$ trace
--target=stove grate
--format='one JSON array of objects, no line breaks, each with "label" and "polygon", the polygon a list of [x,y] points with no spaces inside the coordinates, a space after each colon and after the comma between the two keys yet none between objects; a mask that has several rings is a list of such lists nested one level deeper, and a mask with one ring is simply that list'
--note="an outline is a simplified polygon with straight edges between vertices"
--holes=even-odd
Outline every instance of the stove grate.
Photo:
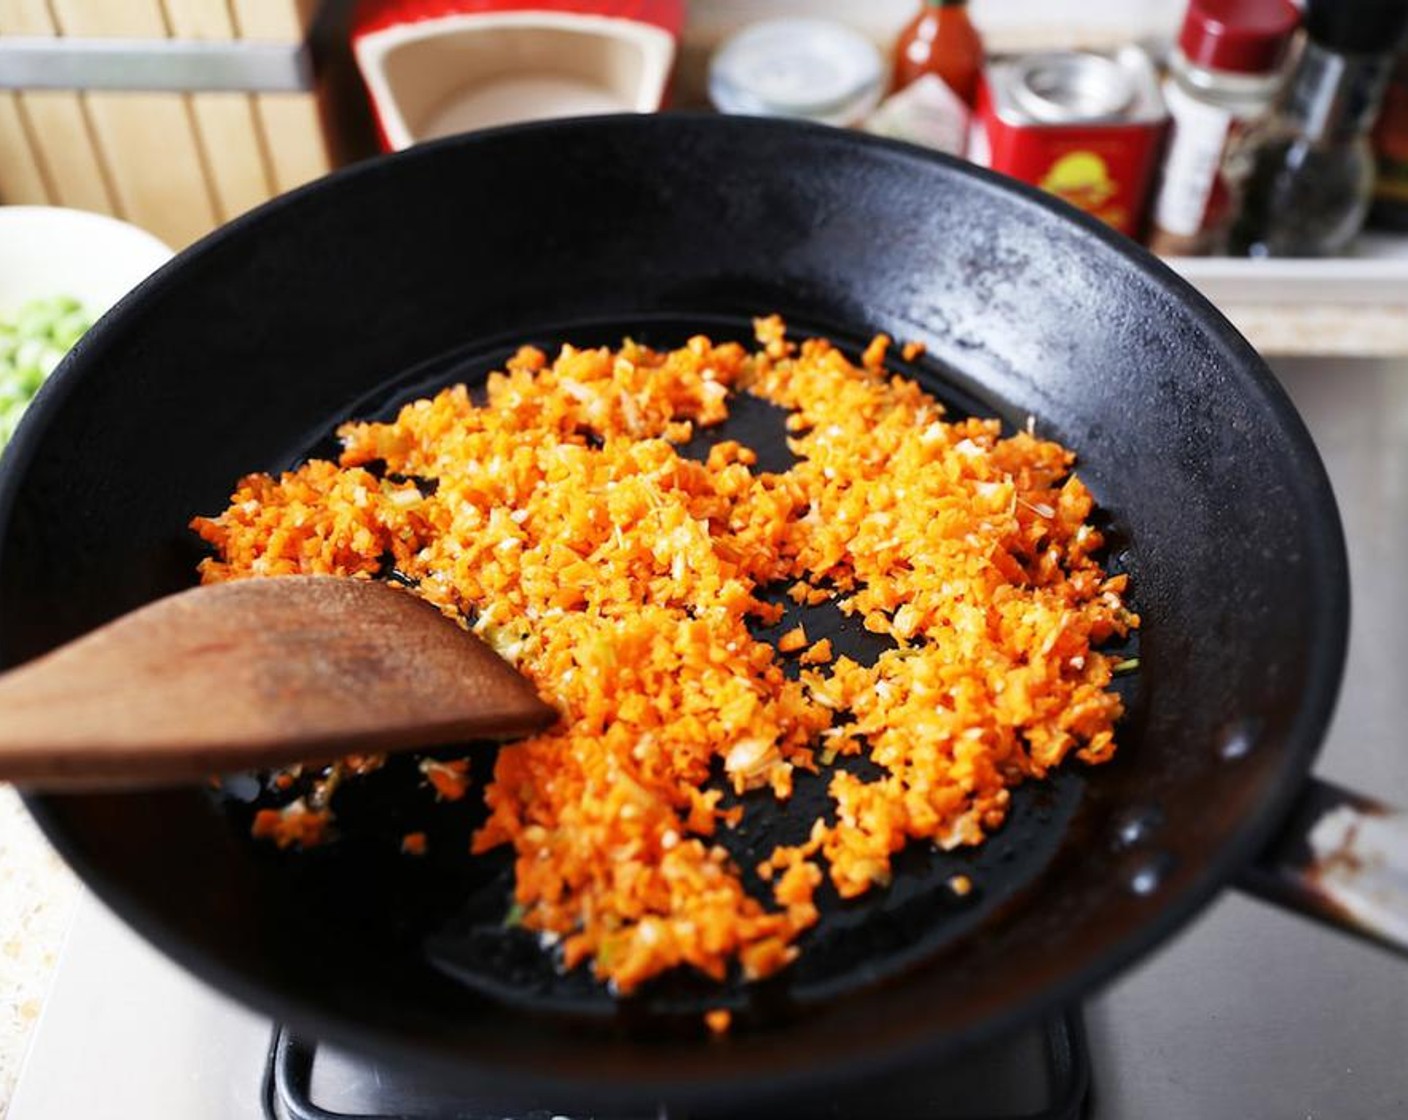
[{"label": "stove grate", "polygon": [[[860,1089],[849,1104],[831,1094],[819,1100],[765,1108],[771,1120],[794,1114],[820,1120],[845,1120],[882,1115],[894,1120],[1080,1120],[1087,1115],[1091,1081],[1090,1059],[1081,1012],[1071,1009],[1050,1019],[1021,1044],[1010,1040],[964,1058],[962,1069],[916,1071],[911,1077],[887,1077],[883,1084]],[[263,1100],[267,1120],[586,1120],[587,1114],[535,1107],[511,1113],[486,1108],[462,1097],[439,1094],[412,1075],[363,1062],[299,1038],[284,1028],[275,1028],[264,1075]],[[335,1102],[338,1083],[361,1082],[375,1086],[375,1093],[356,1096],[351,1104]],[[333,1091],[315,1083],[314,1068],[321,1056],[341,1067],[334,1070]],[[686,1111],[663,1105],[654,1113],[621,1120],[685,1120]],[[713,1120],[739,1114],[734,1110],[688,1112],[688,1120]]]}]

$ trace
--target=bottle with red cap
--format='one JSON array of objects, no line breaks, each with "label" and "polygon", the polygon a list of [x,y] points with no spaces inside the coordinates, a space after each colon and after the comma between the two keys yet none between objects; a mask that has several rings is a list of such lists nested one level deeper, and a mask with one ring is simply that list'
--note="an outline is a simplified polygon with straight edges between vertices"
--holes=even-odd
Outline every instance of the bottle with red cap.
[{"label": "bottle with red cap", "polygon": [[1171,119],[1171,133],[1153,211],[1150,247],[1163,255],[1203,255],[1223,251],[1239,205],[1241,176],[1235,154],[1237,138],[1267,116],[1284,79],[1284,62],[1300,17],[1291,0],[1191,0],[1170,65],[1163,91]]}]

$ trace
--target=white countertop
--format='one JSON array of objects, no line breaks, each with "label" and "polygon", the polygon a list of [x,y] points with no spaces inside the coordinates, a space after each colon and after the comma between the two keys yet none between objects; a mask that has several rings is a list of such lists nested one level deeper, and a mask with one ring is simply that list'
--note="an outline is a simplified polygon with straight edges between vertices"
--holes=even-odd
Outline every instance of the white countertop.
[{"label": "white countertop", "polygon": [[37,1022],[78,891],[77,880],[43,838],[11,787],[0,785],[0,1118],[5,1115],[31,1034]]}]

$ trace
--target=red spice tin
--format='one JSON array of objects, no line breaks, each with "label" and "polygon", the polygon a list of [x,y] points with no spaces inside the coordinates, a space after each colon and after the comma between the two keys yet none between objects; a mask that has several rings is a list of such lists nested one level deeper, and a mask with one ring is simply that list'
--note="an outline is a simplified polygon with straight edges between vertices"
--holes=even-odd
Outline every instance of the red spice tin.
[{"label": "red spice tin", "polygon": [[1051,192],[1130,236],[1140,235],[1168,121],[1154,66],[1145,52],[1131,46],[1111,56],[1082,52],[1058,52],[1033,55],[988,66],[979,90],[969,154],[974,161]]}]

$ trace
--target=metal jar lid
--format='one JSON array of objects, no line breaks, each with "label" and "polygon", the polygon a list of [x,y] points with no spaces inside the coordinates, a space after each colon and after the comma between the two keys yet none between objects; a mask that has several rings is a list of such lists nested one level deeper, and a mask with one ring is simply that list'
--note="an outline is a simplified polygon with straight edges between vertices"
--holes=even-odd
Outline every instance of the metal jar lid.
[{"label": "metal jar lid", "polygon": [[754,23],[727,40],[710,60],[709,95],[716,109],[728,113],[799,118],[837,125],[857,124],[879,103],[884,90],[885,64],[879,50],[870,40],[840,22],[806,18],[789,18]]},{"label": "metal jar lid", "polygon": [[1128,113],[1138,91],[1131,74],[1115,60],[1101,55],[1083,52],[1054,52],[1029,56],[1015,63],[1011,75],[1011,94],[1018,106],[1035,121],[1046,123],[1095,122],[1121,119]]}]

